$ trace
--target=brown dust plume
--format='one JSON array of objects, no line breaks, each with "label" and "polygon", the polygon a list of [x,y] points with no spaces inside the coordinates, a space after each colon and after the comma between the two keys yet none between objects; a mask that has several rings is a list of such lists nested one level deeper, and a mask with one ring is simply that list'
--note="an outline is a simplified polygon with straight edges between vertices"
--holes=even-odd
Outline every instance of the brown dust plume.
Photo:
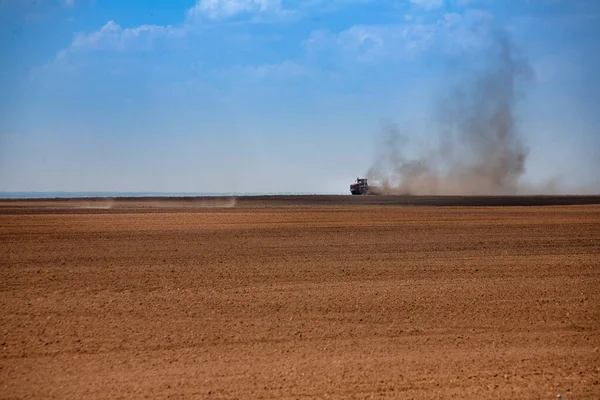
[{"label": "brown dust plume", "polygon": [[518,54],[513,44],[505,32],[500,31],[493,34],[481,57],[471,64],[461,66],[462,78],[442,96],[436,118],[438,129],[435,145],[416,158],[405,157],[404,150],[408,141],[407,136],[395,125],[388,126],[385,131],[385,139],[377,153],[374,165],[369,169],[367,176],[381,194],[450,195],[507,195],[519,193],[519,178],[524,174],[527,151],[518,128],[515,112],[520,95],[519,88],[531,78],[531,68]]}]

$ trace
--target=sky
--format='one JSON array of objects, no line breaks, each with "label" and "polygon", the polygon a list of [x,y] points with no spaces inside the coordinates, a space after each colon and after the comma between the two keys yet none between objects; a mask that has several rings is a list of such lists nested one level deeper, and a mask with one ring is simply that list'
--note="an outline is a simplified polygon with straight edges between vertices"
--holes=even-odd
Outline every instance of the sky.
[{"label": "sky", "polygon": [[528,150],[522,182],[567,193],[600,192],[600,55],[600,1],[594,0],[139,0],[0,0],[0,88],[0,191],[277,192],[349,193],[349,185],[357,176],[363,176],[376,161],[384,124],[397,124],[410,142],[403,151],[414,156],[439,133],[440,127],[436,111],[447,87],[482,51],[493,31],[504,31],[531,69],[531,79],[522,86],[515,110],[520,138]]}]

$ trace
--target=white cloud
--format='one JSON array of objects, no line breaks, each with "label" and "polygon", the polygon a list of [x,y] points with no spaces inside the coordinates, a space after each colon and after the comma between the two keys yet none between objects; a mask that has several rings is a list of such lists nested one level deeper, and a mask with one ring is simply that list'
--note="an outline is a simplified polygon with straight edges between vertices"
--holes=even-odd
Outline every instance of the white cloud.
[{"label": "white cloud", "polygon": [[120,51],[135,50],[141,48],[147,48],[152,45],[152,41],[159,37],[180,36],[184,34],[184,28],[175,28],[171,26],[147,25],[143,25],[133,28],[123,28],[118,24],[113,21],[109,21],[99,30],[89,34],[79,33],[75,35],[69,47],[59,52],[58,56],[63,57],[70,53],[86,51],[99,50]]},{"label": "white cloud", "polygon": [[[182,37],[192,28],[194,21],[182,21],[180,27],[169,25],[142,25],[130,28],[123,28],[113,20],[109,21],[97,31],[90,33],[77,33],[68,47],[58,52],[57,59],[63,59],[72,53],[97,50],[114,51],[133,51],[141,49],[148,50],[157,38],[166,37]],[[194,18],[202,16],[212,19],[221,19],[243,13],[251,13],[255,14],[266,13],[285,13],[281,6],[281,0],[198,0],[194,6],[188,10],[187,15]],[[65,6],[72,6],[76,0],[61,0]]]},{"label": "white cloud", "polygon": [[380,29],[370,26],[358,25],[360,26],[354,26],[347,30],[340,33],[337,37],[337,42],[344,50],[353,52],[362,56],[365,58],[370,58],[374,57],[384,49],[384,41],[394,33],[386,28]]},{"label": "white cloud", "polygon": [[410,0],[410,2],[423,8],[426,10],[431,10],[440,8],[444,6],[444,0]]},{"label": "white cloud", "polygon": [[317,60],[323,57],[331,56],[335,62],[381,62],[387,60],[412,59],[435,46],[437,50],[453,53],[465,51],[475,51],[483,45],[490,32],[492,14],[479,10],[469,10],[461,14],[455,12],[406,18],[404,14],[404,20],[395,24],[385,25],[357,25],[338,33],[321,30],[313,31],[304,43],[305,50]]},{"label": "white cloud", "polygon": [[281,4],[281,0],[198,0],[194,6],[188,10],[188,16],[193,19],[206,18],[214,20],[218,20],[227,18],[242,14],[259,14],[264,13],[277,14],[284,13]]},{"label": "white cloud", "polygon": [[[57,53],[55,59],[40,67],[35,68],[32,72],[34,76],[38,76],[42,71],[49,71],[55,69],[73,72],[76,68],[73,63],[73,54],[95,51],[128,52],[133,51],[147,51],[152,49],[156,41],[162,38],[179,38],[187,35],[191,31],[200,27],[209,20],[215,23],[229,17],[248,14],[248,21],[257,22],[265,22],[274,17],[278,19],[293,14],[292,11],[282,9],[280,0],[199,0],[187,11],[186,18],[176,25],[142,25],[134,27],[126,28],[111,20],[98,30],[90,33],[76,33],[68,46]],[[74,5],[76,0],[59,0],[65,7]]]},{"label": "white cloud", "polygon": [[337,34],[333,34],[327,31],[313,31],[310,36],[304,43],[305,49],[310,53],[322,52],[344,57],[349,57],[360,62],[374,62],[385,59],[411,58],[417,53],[427,48],[434,37],[436,28],[434,24],[406,23],[390,25],[356,25]]},{"label": "white cloud", "polygon": [[[295,11],[283,9],[282,0],[198,0],[187,12],[187,17],[177,25],[143,25],[126,28],[111,20],[98,30],[93,32],[75,34],[70,44],[56,54],[55,59],[40,69],[56,66],[63,70],[73,70],[76,61],[75,54],[93,51],[129,52],[150,51],[158,40],[185,36],[191,31],[210,23],[219,23],[226,19],[243,16],[245,21],[266,21],[273,17],[280,21],[286,13],[300,12],[307,4],[299,4]],[[453,40],[467,42],[468,32],[459,30],[465,24],[461,15],[454,13],[440,14],[436,13],[421,15],[405,15],[405,20],[396,24],[386,25],[356,25],[337,33],[326,31],[313,31],[303,44],[309,53],[319,52],[327,57],[355,60],[362,62],[374,62],[384,59],[409,59],[430,47],[445,29],[445,35]],[[254,76],[266,75],[268,72],[277,73],[277,68],[287,68],[289,73],[294,71],[294,65],[289,63],[284,65],[273,65],[258,67],[253,71]],[[409,0],[414,4],[427,9],[442,7],[445,0]],[[336,0],[345,3],[362,3],[369,0]],[[319,0],[312,3],[310,7],[317,8],[323,3]],[[60,0],[71,4],[77,0]]]},{"label": "white cloud", "polygon": [[123,28],[118,24],[111,20],[105,24],[102,28],[97,31],[90,33],[79,33],[75,34],[69,46],[59,51],[53,60],[43,65],[32,70],[32,77],[39,77],[42,73],[51,71],[76,72],[78,63],[74,61],[73,56],[78,53],[82,53],[94,51],[100,51],[121,52],[149,50],[153,47],[155,41],[160,38],[181,37],[186,34],[186,27],[179,28],[168,25],[167,26],[153,25],[143,25],[132,28]]}]

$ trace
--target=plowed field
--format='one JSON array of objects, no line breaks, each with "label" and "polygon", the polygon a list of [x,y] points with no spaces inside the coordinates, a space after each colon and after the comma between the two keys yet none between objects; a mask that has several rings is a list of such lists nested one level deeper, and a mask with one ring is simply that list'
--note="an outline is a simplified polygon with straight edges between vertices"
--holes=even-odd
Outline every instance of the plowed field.
[{"label": "plowed field", "polygon": [[106,208],[82,205],[90,208],[19,206],[14,202],[0,207],[0,397],[5,398],[308,398],[501,399],[600,399],[600,206],[426,207],[373,205],[312,205],[239,207],[223,203],[221,208],[187,208],[155,207]]}]

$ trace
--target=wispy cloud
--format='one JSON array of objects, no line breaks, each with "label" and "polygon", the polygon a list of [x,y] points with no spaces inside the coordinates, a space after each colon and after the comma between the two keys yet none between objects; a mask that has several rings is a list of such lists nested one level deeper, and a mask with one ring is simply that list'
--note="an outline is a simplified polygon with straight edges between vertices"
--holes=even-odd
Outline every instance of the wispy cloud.
[{"label": "wispy cloud", "polygon": [[407,33],[408,25],[397,24],[399,25],[356,25],[338,33],[323,30],[313,31],[304,43],[305,48],[309,54],[333,54],[335,59],[347,61],[349,57],[360,62],[373,62],[383,58],[396,57],[403,55],[407,49],[406,44],[402,39]]},{"label": "wispy cloud", "polygon": [[[125,51],[148,50],[156,39],[168,37],[183,37],[199,23],[198,18],[206,18],[214,20],[220,20],[243,14],[254,16],[262,14],[282,15],[287,12],[281,8],[281,0],[198,0],[194,6],[187,10],[186,18],[177,25],[142,25],[134,27],[125,28],[114,21],[110,20],[98,30],[90,33],[79,33],[75,34],[70,45],[57,53],[56,59],[64,59],[74,53],[99,50],[121,52]],[[72,6],[76,0],[61,0],[65,6]]]},{"label": "wispy cloud", "polygon": [[410,2],[423,8],[427,10],[437,9],[443,7],[444,5],[444,0],[410,0]]},{"label": "wispy cloud", "polygon": [[176,28],[172,26],[148,25],[143,25],[132,28],[123,28],[118,24],[111,20],[104,25],[100,30],[87,34],[83,33],[79,33],[75,35],[70,45],[57,54],[57,58],[62,58],[71,53],[96,50],[119,51],[124,51],[146,49],[152,45],[153,40],[159,37],[179,37],[185,34],[185,28]]},{"label": "wispy cloud", "polygon": [[193,21],[202,20],[209,20],[218,21],[236,17],[245,16],[255,20],[259,16],[263,16],[267,15],[271,17],[283,16],[287,16],[293,13],[291,10],[284,9],[280,0],[198,0],[195,5],[187,11],[187,18]]},{"label": "wispy cloud", "polygon": [[[442,35],[456,42],[467,46],[474,35],[463,27],[469,19],[457,13],[444,13],[439,8],[444,5],[443,0],[410,0],[413,9],[429,10],[425,13],[416,12],[409,18],[401,18],[396,23],[380,24],[359,24],[337,32],[322,30],[313,31],[302,44],[309,56],[317,53],[336,61],[369,63],[392,59],[411,59],[430,48]],[[182,38],[207,25],[235,22],[281,19],[295,13],[302,14],[309,8],[316,9],[324,5],[321,1],[300,4],[296,2],[297,9],[285,9],[281,0],[198,0],[185,14],[185,18],[175,25],[143,25],[125,28],[112,19],[96,31],[76,33],[73,37],[71,43],[56,54],[55,58],[36,71],[49,70],[54,66],[63,71],[73,71],[77,54],[97,51],[118,53],[148,51],[153,49],[157,41]],[[292,74],[300,73],[299,65],[288,61],[281,64],[266,64],[261,67],[242,67],[247,74],[256,77],[281,74],[284,70]],[[336,4],[359,4],[372,0],[338,0]]]},{"label": "wispy cloud", "polygon": [[409,21],[390,25],[357,25],[336,34],[328,31],[313,31],[304,43],[305,49],[310,53],[330,53],[338,54],[346,61],[348,57],[359,62],[374,62],[393,59],[409,59],[421,52],[427,50],[435,38],[438,27],[433,23],[424,23]]},{"label": "wispy cloud", "polygon": [[90,33],[79,33],[75,34],[69,46],[59,51],[54,58],[45,64],[35,68],[31,71],[32,77],[38,77],[45,73],[50,73],[59,71],[72,73],[77,71],[81,62],[74,61],[74,55],[98,51],[121,53],[128,52],[148,51],[152,49],[156,40],[162,38],[176,38],[183,37],[186,33],[186,26],[176,27],[169,25],[164,26],[158,25],[142,25],[131,28],[124,28],[115,22],[111,20],[98,30]]},{"label": "wispy cloud", "polygon": [[349,59],[359,62],[383,62],[391,60],[412,59],[438,45],[437,49],[450,52],[473,49],[480,45],[486,36],[493,16],[486,12],[474,10],[461,14],[454,12],[441,13],[437,12],[431,16],[410,16],[394,24],[378,25],[356,25],[337,33],[323,30],[314,30],[304,42],[304,47],[309,54],[335,54],[335,58],[346,63]]}]

